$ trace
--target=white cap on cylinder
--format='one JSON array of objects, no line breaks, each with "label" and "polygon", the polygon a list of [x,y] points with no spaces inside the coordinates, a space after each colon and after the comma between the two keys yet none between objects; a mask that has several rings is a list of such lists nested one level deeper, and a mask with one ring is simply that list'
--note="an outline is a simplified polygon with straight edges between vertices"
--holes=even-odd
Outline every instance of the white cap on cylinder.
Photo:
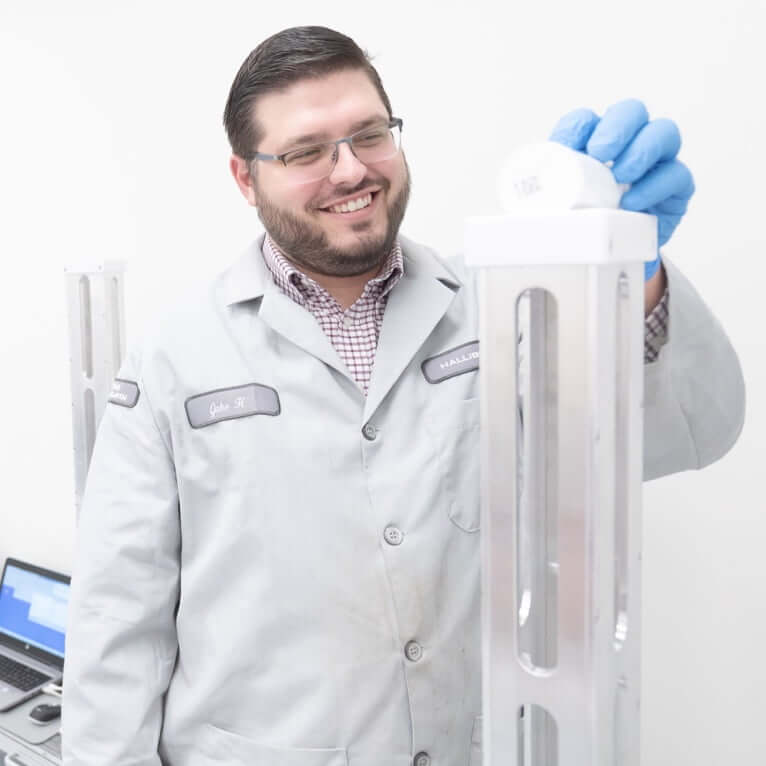
[{"label": "white cap on cylinder", "polygon": [[593,157],[552,141],[523,145],[513,152],[502,165],[498,179],[498,190],[500,202],[505,213],[565,210],[585,208],[606,208],[617,209],[623,194],[631,185],[617,183],[610,167]]}]

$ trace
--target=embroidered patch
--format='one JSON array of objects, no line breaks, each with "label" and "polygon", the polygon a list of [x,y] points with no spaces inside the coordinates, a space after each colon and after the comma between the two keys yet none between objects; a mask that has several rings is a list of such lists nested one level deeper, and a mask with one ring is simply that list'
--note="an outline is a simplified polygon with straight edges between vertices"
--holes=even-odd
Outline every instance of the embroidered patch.
[{"label": "embroidered patch", "polygon": [[271,387],[255,383],[215,390],[190,397],[185,403],[185,407],[190,425],[194,428],[201,428],[217,422],[260,414],[274,416],[279,415],[281,410],[280,403],[277,391]]},{"label": "embroidered patch", "polygon": [[132,381],[115,378],[112,384],[111,391],[107,401],[118,405],[130,408],[135,407],[140,395],[139,387],[136,382]]},{"label": "embroidered patch", "polygon": [[434,384],[465,373],[477,370],[479,366],[479,340],[457,346],[425,361],[420,365],[427,382]]}]

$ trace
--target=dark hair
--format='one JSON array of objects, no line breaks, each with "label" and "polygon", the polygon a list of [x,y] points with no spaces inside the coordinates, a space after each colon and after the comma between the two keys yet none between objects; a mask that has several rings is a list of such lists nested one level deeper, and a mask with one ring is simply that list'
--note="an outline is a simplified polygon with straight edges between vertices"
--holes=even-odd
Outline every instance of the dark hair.
[{"label": "dark hair", "polygon": [[376,69],[372,66],[370,57],[351,38],[329,28],[318,26],[303,26],[286,29],[264,40],[245,59],[233,81],[224,111],[223,121],[233,153],[246,159],[251,159],[264,133],[262,126],[257,121],[254,108],[258,98],[266,93],[284,90],[297,81],[308,78],[316,78],[347,69],[361,69],[366,73],[378,92],[391,118],[391,105]]}]

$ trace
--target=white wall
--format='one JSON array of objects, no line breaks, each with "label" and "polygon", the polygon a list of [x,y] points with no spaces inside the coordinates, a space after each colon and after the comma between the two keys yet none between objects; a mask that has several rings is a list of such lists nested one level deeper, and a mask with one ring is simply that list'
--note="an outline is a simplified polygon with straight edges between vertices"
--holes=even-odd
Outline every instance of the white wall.
[{"label": "white wall", "polygon": [[342,3],[36,2],[5,0],[0,8],[0,200],[2,406],[0,556],[13,555],[69,571],[74,533],[70,398],[63,267],[82,259],[124,258],[128,263],[126,300],[129,340],[150,330],[153,315],[169,298],[224,268],[261,229],[255,213],[240,196],[227,171],[228,147],[220,119],[229,87],[240,62],[262,39],[288,26],[319,23],[348,33],[373,55],[397,115],[405,118],[404,143],[415,183],[403,232],[448,254],[459,251],[465,214],[500,212],[494,196],[495,161],[520,142],[546,138],[557,117],[574,107],[588,106],[600,113],[614,101],[634,96],[645,101],[652,117],[667,116],[678,122],[684,141],[680,156],[692,170],[699,189],[666,251],[692,280],[728,331],[744,367],[748,396],[746,428],[730,454],[706,470],[667,477],[645,486],[643,764],[661,765],[766,764],[765,699],[766,598],[763,553],[766,531],[763,430],[766,426],[766,347],[763,316],[766,243],[762,218],[766,112],[763,86],[766,7],[760,0],[715,2],[583,0],[575,3],[445,2]]}]

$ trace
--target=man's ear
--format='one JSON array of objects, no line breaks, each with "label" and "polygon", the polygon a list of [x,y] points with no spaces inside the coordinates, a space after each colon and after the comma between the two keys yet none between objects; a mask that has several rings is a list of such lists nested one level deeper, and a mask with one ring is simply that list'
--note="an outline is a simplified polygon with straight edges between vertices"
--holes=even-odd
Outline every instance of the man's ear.
[{"label": "man's ear", "polygon": [[239,189],[250,205],[256,207],[257,204],[254,180],[250,172],[250,163],[243,158],[233,153],[228,164]]}]

